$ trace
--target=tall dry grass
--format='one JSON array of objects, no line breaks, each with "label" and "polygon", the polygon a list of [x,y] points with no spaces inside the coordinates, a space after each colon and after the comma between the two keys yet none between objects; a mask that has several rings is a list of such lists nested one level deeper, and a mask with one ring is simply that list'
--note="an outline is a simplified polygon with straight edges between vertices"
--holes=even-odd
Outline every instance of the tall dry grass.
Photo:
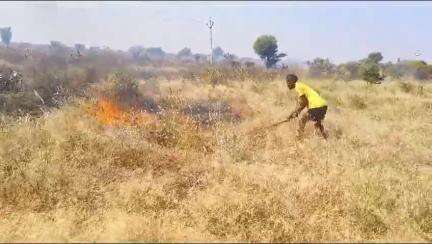
[{"label": "tall dry grass", "polygon": [[[288,92],[282,79],[266,83],[248,81],[232,82],[228,85],[194,83],[179,81],[160,83],[154,91],[154,99],[162,107],[162,112],[145,114],[153,119],[135,123],[123,123],[125,116],[133,116],[134,112],[106,103],[98,108],[98,100],[76,101],[38,119],[24,118],[16,121],[5,118],[1,119],[0,145],[0,240],[5,242],[28,241],[249,241],[357,241],[362,240],[421,241],[432,240],[432,123],[432,86],[426,84],[420,89],[416,83],[391,83],[369,87],[361,82],[318,81],[309,83],[318,89],[329,102],[329,111],[324,123],[331,137],[325,142],[313,133],[313,126],[307,125],[305,141],[295,141],[296,122],[284,124],[273,130],[249,134],[251,130],[283,118],[294,108],[296,96],[293,91]],[[145,95],[145,84],[138,88]],[[100,109],[98,113],[91,113],[91,109]],[[200,116],[205,116],[205,124]]]}]

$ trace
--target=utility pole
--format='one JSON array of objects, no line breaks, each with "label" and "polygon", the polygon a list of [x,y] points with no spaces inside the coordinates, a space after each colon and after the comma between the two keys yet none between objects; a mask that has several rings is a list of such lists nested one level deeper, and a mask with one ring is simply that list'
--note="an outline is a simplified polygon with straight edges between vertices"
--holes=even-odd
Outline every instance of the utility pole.
[{"label": "utility pole", "polygon": [[214,25],[214,21],[210,20],[212,19],[210,18],[208,23],[206,24],[210,31],[210,62],[212,66],[213,64],[213,51],[212,34],[212,29]]}]

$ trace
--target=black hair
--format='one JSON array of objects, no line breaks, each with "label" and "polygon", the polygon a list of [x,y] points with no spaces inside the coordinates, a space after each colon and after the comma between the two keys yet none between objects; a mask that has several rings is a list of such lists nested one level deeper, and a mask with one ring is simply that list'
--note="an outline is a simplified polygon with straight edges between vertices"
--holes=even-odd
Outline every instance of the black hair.
[{"label": "black hair", "polygon": [[289,82],[296,82],[298,81],[298,77],[294,74],[288,74],[286,77],[286,81]]}]

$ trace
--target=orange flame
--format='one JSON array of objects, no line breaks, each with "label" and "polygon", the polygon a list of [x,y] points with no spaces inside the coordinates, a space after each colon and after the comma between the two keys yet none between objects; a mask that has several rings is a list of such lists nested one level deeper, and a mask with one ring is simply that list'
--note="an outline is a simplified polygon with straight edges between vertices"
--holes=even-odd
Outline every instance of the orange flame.
[{"label": "orange flame", "polygon": [[144,112],[140,112],[131,110],[127,111],[123,110],[120,106],[106,98],[103,98],[98,101],[96,105],[90,112],[93,115],[98,119],[101,124],[113,126],[136,125],[141,126],[145,125],[149,123],[155,122],[155,117],[152,115]]}]

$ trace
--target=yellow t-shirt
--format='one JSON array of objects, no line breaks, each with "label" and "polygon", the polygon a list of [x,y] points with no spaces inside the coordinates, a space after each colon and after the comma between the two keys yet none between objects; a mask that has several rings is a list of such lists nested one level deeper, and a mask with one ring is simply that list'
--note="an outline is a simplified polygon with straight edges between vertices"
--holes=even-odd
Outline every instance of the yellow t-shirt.
[{"label": "yellow t-shirt", "polygon": [[326,101],[314,90],[305,84],[301,82],[296,82],[295,90],[296,90],[299,95],[299,97],[303,95],[305,95],[308,101],[308,107],[309,109],[313,108],[317,108],[322,107],[327,105]]}]

